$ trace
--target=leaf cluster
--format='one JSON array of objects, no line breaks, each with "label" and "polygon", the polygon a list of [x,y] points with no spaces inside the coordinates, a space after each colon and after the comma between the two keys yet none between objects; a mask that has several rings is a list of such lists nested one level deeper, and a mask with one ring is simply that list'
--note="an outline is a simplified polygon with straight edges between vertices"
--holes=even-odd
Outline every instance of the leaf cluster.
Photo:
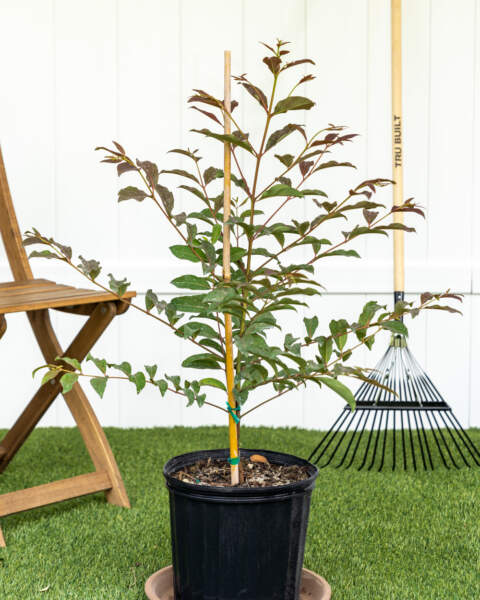
[{"label": "leaf cluster", "polygon": [[[396,335],[408,335],[402,319],[407,315],[415,317],[422,308],[456,310],[438,303],[445,298],[458,298],[450,294],[424,294],[419,305],[403,302],[391,309],[369,301],[353,322],[343,318],[330,321],[329,330],[318,335],[319,316],[306,317],[294,332],[285,331],[281,321],[283,311],[309,311],[309,298],[321,295],[323,289],[315,270],[319,260],[338,256],[360,258],[352,243],[367,235],[387,235],[393,230],[415,231],[396,220],[395,213],[415,213],[424,217],[422,209],[411,199],[390,210],[378,198],[379,192],[395,182],[383,177],[361,181],[337,200],[330,198],[323,186],[325,172],[331,169],[355,169],[354,164],[333,158],[335,151],[356,138],[343,127],[330,124],[311,134],[302,123],[304,111],[314,109],[315,102],[297,92],[313,75],[304,75],[304,66],[314,64],[310,58],[290,60],[286,42],[279,41],[273,46],[265,45],[269,53],[262,61],[272,77],[270,90],[263,90],[243,74],[233,79],[264,116],[263,129],[249,133],[236,117],[237,100],[228,112],[222,99],[196,88],[188,103],[213,125],[191,130],[207,142],[230,146],[234,168],[231,178],[234,189],[231,216],[224,225],[222,186],[224,173],[220,165],[204,165],[198,149],[176,148],[169,152],[182,157],[187,167],[160,169],[153,161],[133,159],[119,143],[97,149],[105,152],[104,162],[115,165],[119,177],[136,175],[138,184],[120,188],[117,201],[153,202],[178,236],[178,243],[168,248],[173,257],[185,265],[185,273],[171,282],[182,293],[168,300],[159,298],[153,287],[145,294],[145,306],[137,308],[167,325],[179,337],[194,343],[196,350],[183,361],[183,368],[211,371],[225,370],[225,313],[232,317],[235,352],[235,400],[241,408],[254,390],[269,385],[275,397],[308,383],[329,387],[353,405],[353,393],[338,379],[341,375],[363,379],[369,374],[365,369],[346,365],[357,346],[371,348],[379,331],[386,330]],[[157,366],[133,373],[129,362],[118,365],[90,357],[102,374],[90,380],[95,390],[102,396],[109,377],[106,369],[120,370],[139,393],[147,383],[157,386],[163,396],[168,388],[186,397],[188,404],[203,405],[207,399],[203,387],[210,386],[225,390],[223,382],[214,376],[182,381],[178,375],[156,378]],[[99,286],[100,262],[82,258],[74,265],[71,249],[41,235],[36,229],[26,233],[25,245],[42,245],[42,250],[30,254],[65,261]],[[224,226],[231,230],[231,281],[225,282],[222,274]],[[117,279],[110,273],[107,289],[122,298],[129,286],[127,278]],[[293,77],[301,65],[302,74],[294,78],[289,95],[278,98],[278,79]],[[178,191],[191,195],[196,207],[188,212],[177,208]],[[298,214],[312,214],[306,220],[289,218],[284,210],[287,205],[298,207]],[[75,365],[76,372],[63,374],[67,388],[82,371]],[[183,180],[177,191],[168,187],[171,174]],[[230,119],[235,129],[230,135],[223,132],[224,119]],[[302,249],[303,262],[292,262],[292,252]],[[241,165],[250,162],[249,177]],[[268,183],[259,183],[275,170]]]}]

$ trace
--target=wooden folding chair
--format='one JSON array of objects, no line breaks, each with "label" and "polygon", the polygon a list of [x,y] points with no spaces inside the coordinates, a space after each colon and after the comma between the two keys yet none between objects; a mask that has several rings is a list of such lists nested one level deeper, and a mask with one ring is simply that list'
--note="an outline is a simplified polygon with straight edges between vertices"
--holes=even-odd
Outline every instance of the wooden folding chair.
[{"label": "wooden folding chair", "polygon": [[[62,285],[43,279],[34,278],[23,246],[6,175],[2,154],[0,149],[0,229],[14,281],[0,284],[0,338],[6,332],[6,313],[26,312],[38,344],[47,363],[54,363],[57,356],[65,356],[82,360],[115,317],[127,311],[129,299],[136,294],[128,291],[124,297],[128,302],[122,302],[112,294]],[[108,503],[130,508],[129,500],[116,462],[104,432],[82,388],[77,382],[64,397],[82,436],[95,468],[94,472],[0,495],[0,517],[104,490]],[[0,474],[4,470],[52,403],[62,390],[58,376],[40,387],[11,429],[0,443]],[[64,354],[60,346],[50,321],[49,308],[89,317]],[[0,546],[5,546],[5,540],[0,527]]]}]

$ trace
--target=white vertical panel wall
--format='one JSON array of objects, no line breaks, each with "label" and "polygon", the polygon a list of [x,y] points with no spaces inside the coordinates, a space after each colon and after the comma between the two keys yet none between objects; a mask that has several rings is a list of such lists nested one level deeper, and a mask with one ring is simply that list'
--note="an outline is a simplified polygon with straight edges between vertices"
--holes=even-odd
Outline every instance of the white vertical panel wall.
[{"label": "white vertical panel wall", "polygon": [[[94,147],[118,139],[136,157],[153,160],[165,168],[182,167],[182,161],[166,153],[169,148],[201,145],[189,128],[205,126],[202,117],[187,107],[189,90],[199,86],[221,95],[223,49],[232,49],[234,74],[246,72],[260,83],[268,81],[259,41],[289,40],[296,55],[314,58],[316,79],[304,91],[317,102],[317,110],[302,117],[309,127],[330,122],[347,125],[361,136],[340,154],[358,165],[356,173],[329,173],[322,182],[334,198],[360,178],[390,175],[390,1],[384,0],[179,0],[172,2],[153,0],[0,0],[0,139],[22,230],[33,226],[69,244],[85,256],[101,258],[105,271],[128,276],[139,293],[151,287],[167,298],[174,291],[168,282],[179,272],[166,247],[176,240],[151,205],[132,203],[117,206],[115,199],[119,183],[112,169],[100,163]],[[432,313],[411,324],[411,347],[465,425],[480,426],[480,340],[476,333],[480,326],[480,206],[480,0],[404,0],[404,49],[405,192],[427,207],[428,220],[415,223],[418,233],[407,237],[407,291],[412,299],[421,291],[450,289],[465,294],[463,317]],[[325,328],[332,317],[355,316],[366,299],[390,302],[391,242],[370,238],[357,246],[366,259],[359,263],[337,260],[322,268],[321,277],[329,292],[309,306]],[[179,399],[161,399],[154,390],[135,397],[130,386],[112,385],[102,401],[87,390],[103,423],[125,427],[223,422],[211,409],[186,408]],[[155,362],[173,374],[186,353],[177,338],[131,309],[100,340],[95,352],[113,360],[126,359],[138,365]],[[23,315],[11,315],[0,348],[0,428],[9,426],[36,387],[28,373],[42,362]],[[253,414],[250,423],[327,428],[343,403],[329,394],[307,389]],[[36,275],[82,285],[70,271],[40,261],[34,265]],[[79,328],[79,317],[55,314],[53,322],[65,343]],[[43,418],[43,425],[68,425],[73,423],[61,400]],[[384,349],[385,339],[357,360],[373,366]],[[208,163],[221,165],[221,147],[201,150]],[[243,106],[239,114],[254,131],[259,116]],[[11,279],[3,252],[0,256],[0,280]],[[179,206],[189,208],[192,199],[178,193]],[[170,175],[168,186],[180,184]]]}]

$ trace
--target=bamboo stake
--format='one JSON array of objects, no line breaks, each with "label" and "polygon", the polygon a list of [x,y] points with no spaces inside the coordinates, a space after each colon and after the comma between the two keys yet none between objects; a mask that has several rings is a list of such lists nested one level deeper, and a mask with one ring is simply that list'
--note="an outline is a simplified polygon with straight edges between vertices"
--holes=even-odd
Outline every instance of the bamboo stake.
[{"label": "bamboo stake", "polygon": [[[231,471],[231,482],[233,486],[239,484],[239,454],[237,425],[233,416],[236,407],[236,403],[233,392],[234,384],[234,372],[232,326],[231,314],[224,314],[225,326],[226,375],[228,402],[230,407],[229,422],[230,461]],[[224,281],[228,282],[231,278],[230,261],[230,227],[227,223],[230,217],[231,203],[231,152],[229,143],[224,143],[224,215],[223,238],[223,273]],[[225,108],[230,114],[231,108],[231,51],[224,51],[224,96]],[[224,122],[224,134],[231,134],[230,116],[225,115]]]},{"label": "bamboo stake", "polygon": [[[403,203],[403,145],[402,122],[402,42],[401,21],[402,5],[401,0],[391,0],[392,67],[392,161],[393,179],[395,183],[393,190],[393,204],[397,206]],[[393,236],[394,244],[394,292],[404,292],[404,230],[394,230]],[[393,216],[394,222],[404,224],[403,213],[397,211]]]}]

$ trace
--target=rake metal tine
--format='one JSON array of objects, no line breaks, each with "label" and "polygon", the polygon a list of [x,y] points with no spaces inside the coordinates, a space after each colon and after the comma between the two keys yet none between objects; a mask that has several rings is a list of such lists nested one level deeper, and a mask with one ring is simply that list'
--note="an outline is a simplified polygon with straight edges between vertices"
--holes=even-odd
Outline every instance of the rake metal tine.
[{"label": "rake metal tine", "polygon": [[354,460],[361,441],[364,432],[370,415],[370,411],[366,410],[365,413],[366,417],[362,428],[357,438],[357,442],[353,451],[350,461],[346,467],[347,469],[350,468]]},{"label": "rake metal tine", "polygon": [[380,436],[384,412],[380,412],[380,417],[374,444],[372,455],[372,459],[370,464],[368,468],[369,472],[372,469],[375,462],[378,443]]},{"label": "rake metal tine", "polygon": [[374,409],[374,416],[371,429],[368,437],[367,446],[364,455],[363,460],[361,464],[358,468],[359,471],[364,467],[366,462],[369,449],[373,432],[375,428],[375,424],[377,416],[378,411]]},{"label": "rake metal tine", "polygon": [[460,448],[455,438],[444,417],[443,413],[439,413],[441,414],[439,415],[444,423],[447,430],[454,444],[463,460],[466,465],[466,466],[470,467],[470,463],[467,461]]},{"label": "rake metal tine", "polygon": [[[469,457],[480,467],[480,452],[468,434],[463,428],[429,377],[423,370],[401,336],[393,336],[392,341],[383,356],[355,394],[358,408],[353,416],[348,417],[348,407],[342,412],[332,427],[322,438],[308,459],[317,463],[326,456],[323,466],[333,465],[337,468],[350,468],[356,459],[357,454],[362,454],[359,471],[365,468],[382,471],[389,459],[391,435],[392,459],[392,472],[403,463],[404,470],[420,468],[420,458],[416,455],[419,450],[424,470],[434,470],[436,461],[435,455],[437,450],[442,464],[449,470],[452,466],[459,469],[461,465],[474,466]],[[340,461],[336,464],[335,457],[342,454]],[[376,387],[376,382],[386,387]]]},{"label": "rake metal tine", "polygon": [[[329,458],[326,463],[325,463],[320,467],[323,468],[329,465],[333,459],[335,455],[337,450],[341,444],[344,438],[347,433],[349,428],[356,417],[358,413],[354,412],[353,411],[350,421],[347,425],[345,430],[342,434],[339,441],[335,447]],[[332,437],[329,443],[324,450],[325,451],[333,440],[335,436],[333,437]],[[337,433],[340,432],[338,428]],[[343,409],[347,411],[347,408]]]},{"label": "rake metal tine", "polygon": [[[334,429],[336,425],[344,415],[345,413],[345,409],[344,409],[332,426],[324,435],[321,440],[319,444],[318,444],[310,455],[308,459],[308,461],[312,461],[312,460],[314,456],[321,447],[323,443]],[[316,460],[315,462],[319,460],[323,454],[323,452]],[[343,420],[340,425],[340,427],[343,423]],[[345,421],[346,417],[346,415],[344,419]]]},{"label": "rake metal tine", "polygon": [[403,417],[403,412],[400,412],[401,422],[401,432],[402,444],[403,456],[404,470],[407,470],[407,456],[405,442],[405,433]]},{"label": "rake metal tine", "polygon": [[378,471],[379,472],[383,469],[384,461],[385,458],[386,442],[388,430],[388,424],[389,420],[390,412],[391,411],[387,410],[386,415],[386,422],[384,432],[384,434],[382,452],[380,465]]},{"label": "rake metal tine", "polygon": [[432,470],[434,470],[434,467],[430,450],[427,437],[424,426],[423,421],[422,412],[420,412],[419,415],[419,419],[421,424],[421,428],[429,460],[430,464]]},{"label": "rake metal tine", "polygon": [[434,413],[432,413],[432,417],[435,422],[437,426],[438,432],[444,444],[449,456],[452,463],[455,467],[455,468],[459,469],[459,467],[456,463],[449,447],[446,441],[442,431],[437,421],[436,417]]},{"label": "rake metal tine", "polygon": [[446,461],[440,446],[440,444],[437,438],[436,432],[434,427],[430,419],[430,416],[428,412],[426,412],[426,415],[429,422],[431,431],[434,437],[438,450],[443,462],[445,467],[448,469],[450,468]]},{"label": "rake metal tine", "polygon": [[336,464],[336,468],[340,468],[343,464],[347,456],[351,446],[356,436],[356,434],[360,426],[363,417],[365,417],[364,421],[364,425],[362,429],[360,435],[359,433],[357,444],[352,457],[352,460],[348,466],[350,466],[354,459],[359,442],[365,428],[366,421],[368,420],[368,411],[364,411],[363,410],[356,427],[353,432],[344,454],[343,455],[341,460],[337,466]]},{"label": "rake metal tine", "polygon": [[420,431],[418,423],[417,418],[416,412],[413,412],[413,417],[414,417],[417,434],[419,444],[421,452],[422,461],[424,466],[424,470],[427,470],[427,466],[426,464],[423,446],[422,441],[420,435]]},{"label": "rake metal tine", "polygon": [[407,410],[407,418],[408,426],[410,437],[410,444],[412,456],[413,463],[413,467],[415,471],[417,470],[416,463],[416,459],[412,433],[410,419],[410,412],[411,411]]},{"label": "rake metal tine", "polygon": [[[480,467],[480,463],[476,458],[475,454],[480,457],[480,453],[477,449],[473,442],[461,425],[458,420],[453,413],[454,412],[448,411],[447,416],[456,430],[458,434],[469,451],[476,464]],[[465,438],[470,445],[470,447],[465,441],[465,440]],[[464,438],[463,440],[462,434]]]}]

